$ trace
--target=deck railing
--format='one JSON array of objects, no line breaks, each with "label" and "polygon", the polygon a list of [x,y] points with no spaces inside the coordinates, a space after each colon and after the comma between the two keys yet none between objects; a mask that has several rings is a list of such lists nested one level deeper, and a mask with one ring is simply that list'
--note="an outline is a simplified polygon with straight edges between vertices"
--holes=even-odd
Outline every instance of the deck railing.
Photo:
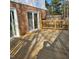
[{"label": "deck railing", "polygon": [[42,29],[50,29],[54,30],[52,29],[59,30],[67,30],[68,28],[68,24],[69,24],[68,20],[42,20]]}]

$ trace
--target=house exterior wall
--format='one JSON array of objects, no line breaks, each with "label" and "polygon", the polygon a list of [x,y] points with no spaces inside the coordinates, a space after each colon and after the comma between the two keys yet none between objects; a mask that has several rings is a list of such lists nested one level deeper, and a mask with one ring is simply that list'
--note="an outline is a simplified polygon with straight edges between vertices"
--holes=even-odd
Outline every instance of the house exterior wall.
[{"label": "house exterior wall", "polygon": [[[14,2],[10,2],[10,8],[15,8],[17,12],[18,21],[20,34],[21,36],[26,34],[28,31],[29,26],[28,28],[28,23],[27,12],[29,11],[33,11],[31,12],[38,11],[39,13],[39,18],[41,19],[45,18],[46,12],[46,10],[41,9],[31,6],[19,3]],[[40,25],[40,24],[39,23],[39,25]]]}]

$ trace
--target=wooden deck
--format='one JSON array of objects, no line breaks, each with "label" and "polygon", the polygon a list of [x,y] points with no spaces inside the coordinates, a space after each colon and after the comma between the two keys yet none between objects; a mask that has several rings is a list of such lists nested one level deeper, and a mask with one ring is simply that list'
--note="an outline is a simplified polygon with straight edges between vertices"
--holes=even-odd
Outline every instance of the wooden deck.
[{"label": "wooden deck", "polygon": [[[19,38],[17,40],[17,37],[15,41],[14,39],[11,43],[11,59],[47,59],[45,58],[49,59],[47,58],[52,59],[50,58],[54,59],[52,58],[56,59],[60,59],[58,58],[63,59],[68,59],[68,31],[64,30],[65,31],[58,30],[54,31],[48,30],[44,31],[46,30],[42,31],[38,31],[33,33],[27,37],[23,38],[25,39]],[[58,50],[56,49],[56,46],[61,49]],[[53,50],[55,50],[59,51],[57,52]],[[61,55],[60,52],[63,52]],[[63,58],[62,56],[63,54]],[[58,43],[55,43],[56,42]]]}]

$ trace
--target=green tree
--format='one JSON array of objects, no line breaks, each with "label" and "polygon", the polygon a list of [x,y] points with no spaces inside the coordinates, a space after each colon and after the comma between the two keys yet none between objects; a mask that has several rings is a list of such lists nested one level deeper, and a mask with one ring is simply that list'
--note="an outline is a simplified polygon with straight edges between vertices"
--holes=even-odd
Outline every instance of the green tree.
[{"label": "green tree", "polygon": [[53,14],[61,14],[62,10],[63,9],[59,6],[61,5],[60,0],[52,0],[53,12]]},{"label": "green tree", "polygon": [[54,5],[55,3],[55,5],[59,3],[59,0],[52,0],[52,4]]},{"label": "green tree", "polygon": [[62,14],[63,8],[59,6],[61,5],[60,0],[52,0],[51,4],[49,5],[46,0],[46,6],[49,12],[49,13],[54,15],[55,13],[55,15],[58,14]]},{"label": "green tree", "polygon": [[45,0],[45,2],[46,8],[47,8],[49,13],[52,14],[53,14],[53,10],[52,7],[54,7],[50,4],[47,4],[49,3]]}]

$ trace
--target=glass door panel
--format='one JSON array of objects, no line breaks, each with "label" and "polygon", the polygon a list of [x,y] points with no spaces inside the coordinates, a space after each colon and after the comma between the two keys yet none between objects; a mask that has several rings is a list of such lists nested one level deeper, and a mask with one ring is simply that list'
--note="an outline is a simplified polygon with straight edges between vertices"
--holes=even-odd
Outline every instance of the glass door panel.
[{"label": "glass door panel", "polygon": [[16,36],[16,29],[15,26],[16,28],[15,23],[14,12],[12,9],[10,12],[10,37],[14,36],[15,34]]},{"label": "glass door panel", "polygon": [[37,13],[34,13],[34,29],[37,29],[38,27],[38,20]]},{"label": "glass door panel", "polygon": [[28,12],[28,19],[29,31],[33,30],[33,21],[32,16],[32,12]]}]

